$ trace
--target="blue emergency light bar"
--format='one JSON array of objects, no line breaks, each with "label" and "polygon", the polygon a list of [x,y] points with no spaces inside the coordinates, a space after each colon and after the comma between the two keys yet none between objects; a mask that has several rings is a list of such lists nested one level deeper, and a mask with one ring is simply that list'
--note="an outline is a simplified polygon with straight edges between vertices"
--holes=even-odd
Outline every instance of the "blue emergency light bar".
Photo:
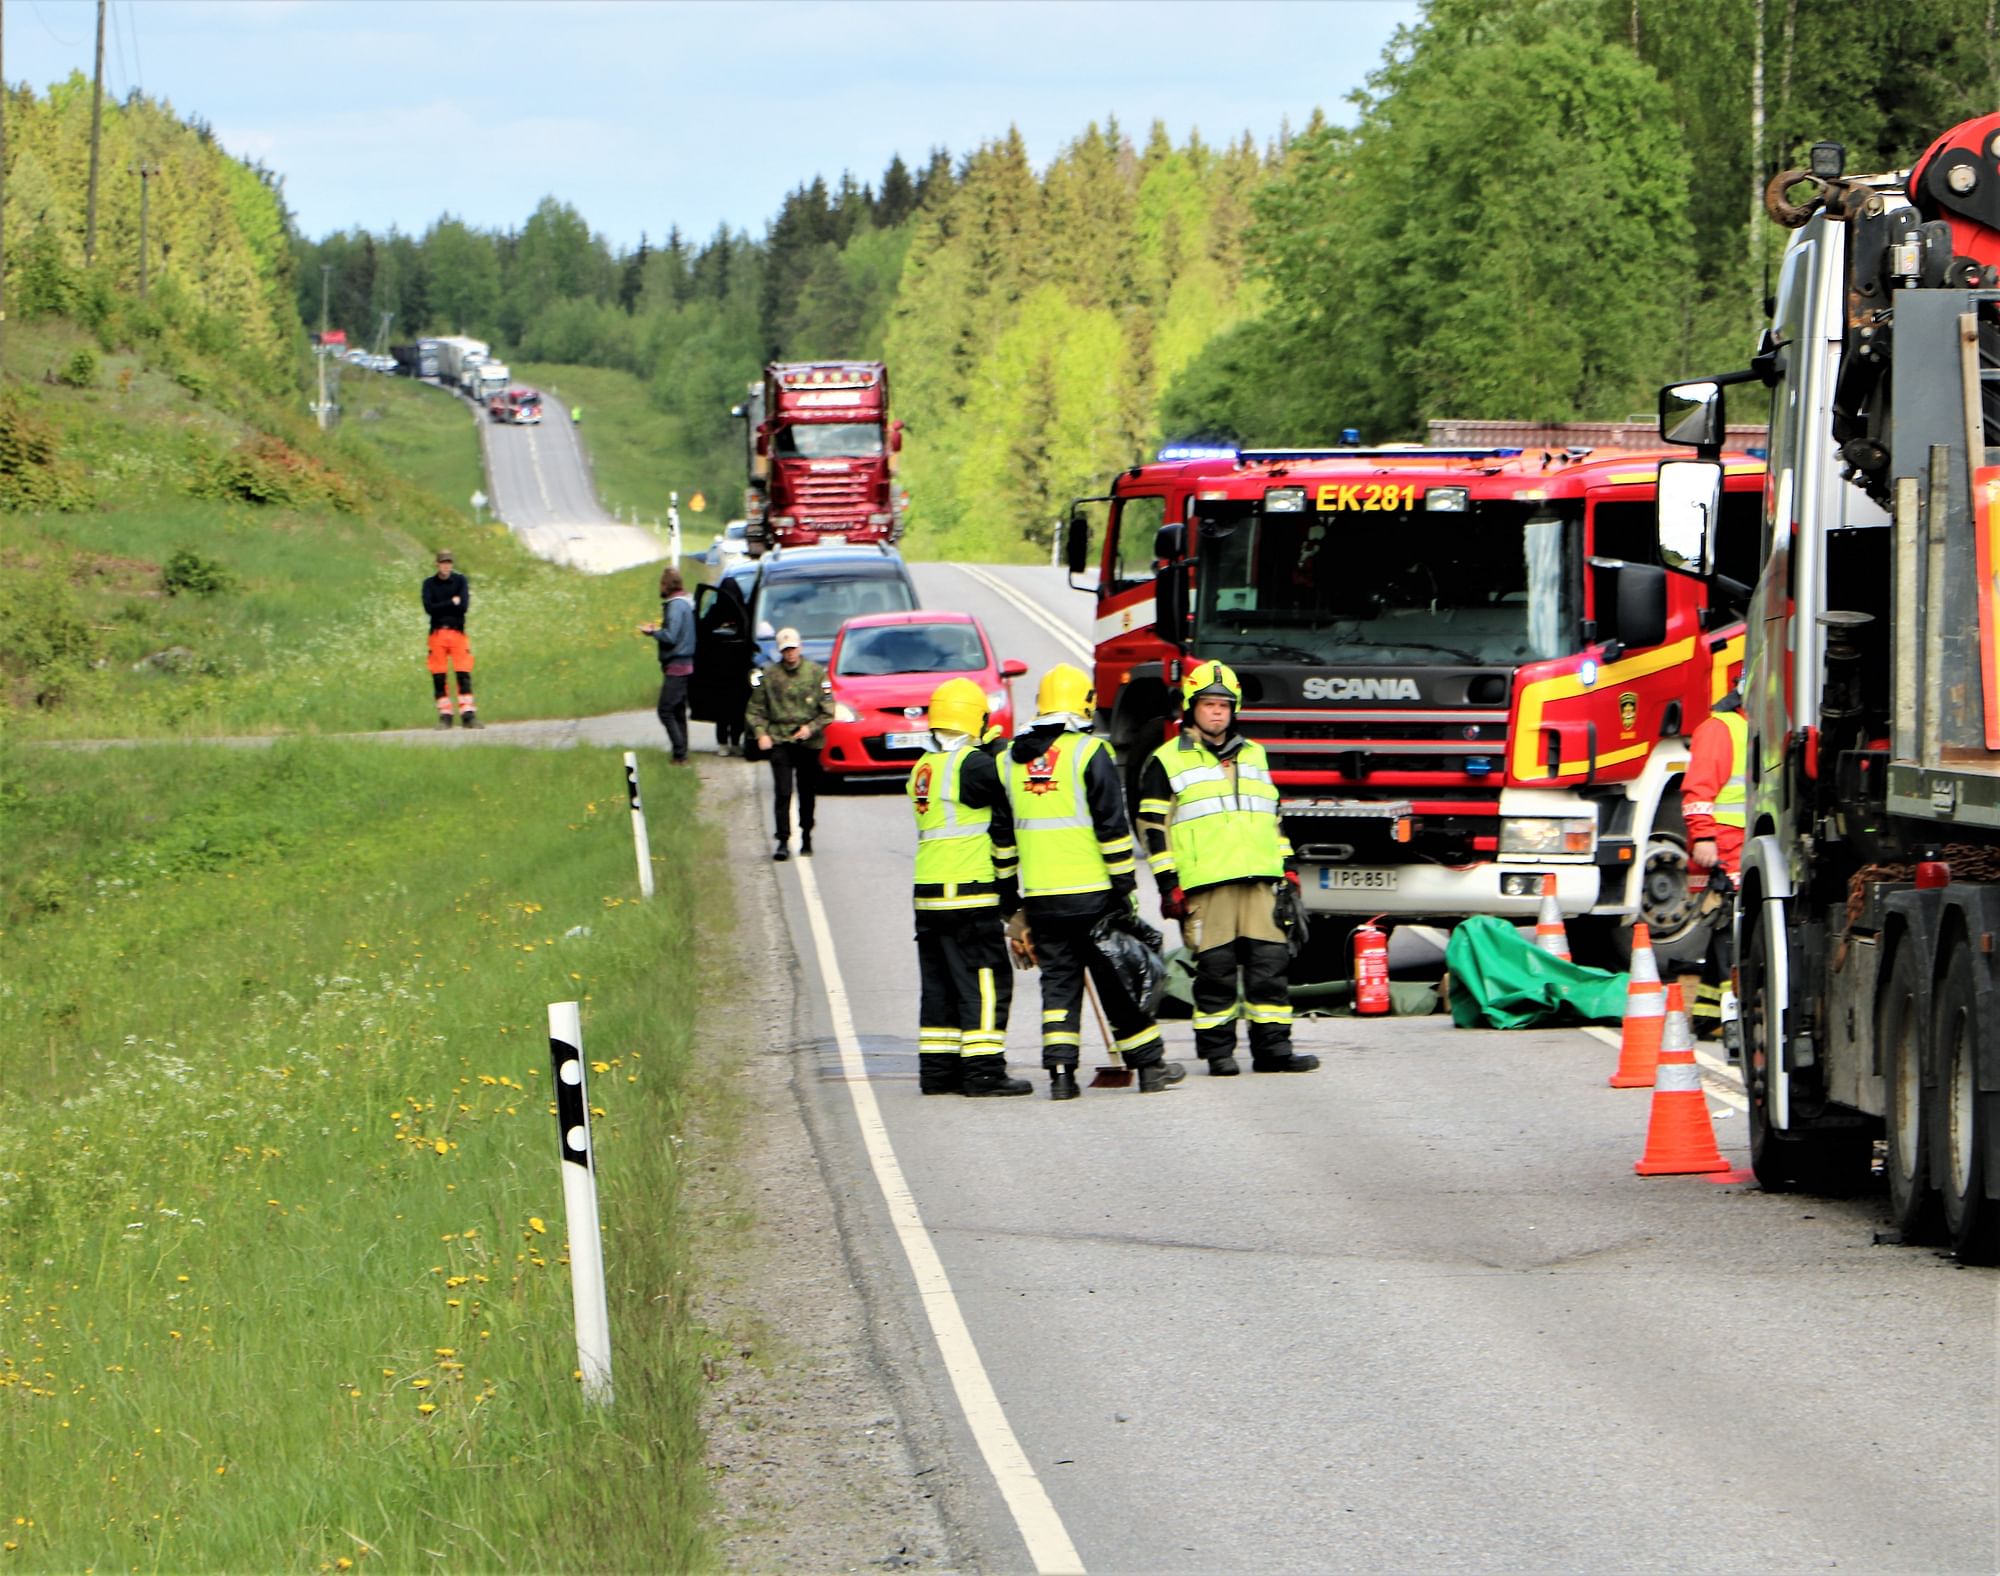
[{"label": "blue emergency light bar", "polygon": [[1238,456],[1238,452],[1234,447],[1179,444],[1162,447],[1157,453],[1156,460],[1162,462],[1171,462],[1205,460],[1235,460]]},{"label": "blue emergency light bar", "polygon": [[1478,448],[1433,448],[1412,444],[1382,446],[1370,448],[1315,448],[1242,450],[1235,455],[1241,464],[1364,458],[1386,458],[1432,460],[1501,460],[1517,457],[1525,451],[1518,447]]}]

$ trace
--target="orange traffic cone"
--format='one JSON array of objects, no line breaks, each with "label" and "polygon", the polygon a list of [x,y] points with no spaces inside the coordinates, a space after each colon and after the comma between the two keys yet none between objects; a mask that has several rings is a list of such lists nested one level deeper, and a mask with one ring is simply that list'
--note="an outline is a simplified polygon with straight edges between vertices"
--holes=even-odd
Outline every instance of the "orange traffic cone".
[{"label": "orange traffic cone", "polygon": [[1667,987],[1667,1011],[1657,1066],[1645,1153],[1634,1169],[1641,1176],[1698,1174],[1732,1169],[1719,1153],[1695,1058],[1693,1033],[1678,984]]},{"label": "orange traffic cone", "polygon": [[1556,895],[1556,880],[1552,873],[1543,876],[1540,907],[1535,930],[1535,943],[1538,948],[1565,961],[1570,961],[1572,956]]},{"label": "orange traffic cone", "polygon": [[1627,1000],[1621,1032],[1619,1065],[1608,1081],[1613,1088],[1652,1087],[1661,1046],[1666,1010],[1666,991],[1660,979],[1647,925],[1642,920],[1634,924]]}]

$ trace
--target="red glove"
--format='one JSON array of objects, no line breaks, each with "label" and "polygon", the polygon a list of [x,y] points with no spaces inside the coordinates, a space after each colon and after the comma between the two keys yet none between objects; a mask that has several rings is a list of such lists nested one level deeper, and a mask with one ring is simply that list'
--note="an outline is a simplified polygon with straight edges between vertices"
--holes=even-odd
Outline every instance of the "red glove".
[{"label": "red glove", "polygon": [[1161,910],[1163,917],[1173,921],[1186,921],[1189,913],[1186,896],[1182,888],[1175,886],[1162,897]]},{"label": "red glove", "polygon": [[1287,868],[1284,874],[1284,878],[1296,892],[1300,887],[1300,876],[1297,870]]}]

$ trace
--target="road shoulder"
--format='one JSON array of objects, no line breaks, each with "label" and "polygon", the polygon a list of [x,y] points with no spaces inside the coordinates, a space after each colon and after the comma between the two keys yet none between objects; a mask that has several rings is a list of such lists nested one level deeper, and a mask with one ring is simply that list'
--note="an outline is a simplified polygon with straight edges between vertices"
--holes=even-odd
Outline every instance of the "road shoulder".
[{"label": "road shoulder", "polygon": [[735,1570],[950,1569],[949,1544],[930,1473],[918,1468],[875,1345],[874,1317],[856,1282],[836,1204],[807,1123],[800,1080],[814,1077],[814,1058],[793,1024],[798,968],[769,866],[739,850],[763,851],[758,769],[734,759],[700,756],[704,808],[719,837],[713,869],[729,869],[738,919],[732,958],[705,958],[704,1076],[733,1116],[738,1137],[732,1155],[698,1171],[689,1184],[705,1236],[697,1311],[712,1340],[704,1368],[710,1382],[705,1422],[717,1512],[716,1547]]}]

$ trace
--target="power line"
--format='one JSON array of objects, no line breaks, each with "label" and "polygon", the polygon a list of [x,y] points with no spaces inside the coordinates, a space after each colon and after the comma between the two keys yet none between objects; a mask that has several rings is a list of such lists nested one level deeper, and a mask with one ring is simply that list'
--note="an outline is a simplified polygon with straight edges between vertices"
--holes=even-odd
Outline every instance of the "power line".
[{"label": "power line", "polygon": [[108,8],[115,55],[118,66],[118,74],[125,86],[125,94],[120,97],[128,97],[132,86],[132,80],[124,59],[122,40],[123,27],[119,20],[117,6],[113,5]]},{"label": "power line", "polygon": [[132,0],[127,0],[127,20],[132,33],[134,67],[138,88],[143,94],[144,84],[143,60],[141,55],[138,30]]},{"label": "power line", "polygon": [[53,41],[65,48],[73,49],[81,47],[78,43],[63,38],[52,29],[42,15],[36,0],[29,0],[30,7],[43,29]]}]

